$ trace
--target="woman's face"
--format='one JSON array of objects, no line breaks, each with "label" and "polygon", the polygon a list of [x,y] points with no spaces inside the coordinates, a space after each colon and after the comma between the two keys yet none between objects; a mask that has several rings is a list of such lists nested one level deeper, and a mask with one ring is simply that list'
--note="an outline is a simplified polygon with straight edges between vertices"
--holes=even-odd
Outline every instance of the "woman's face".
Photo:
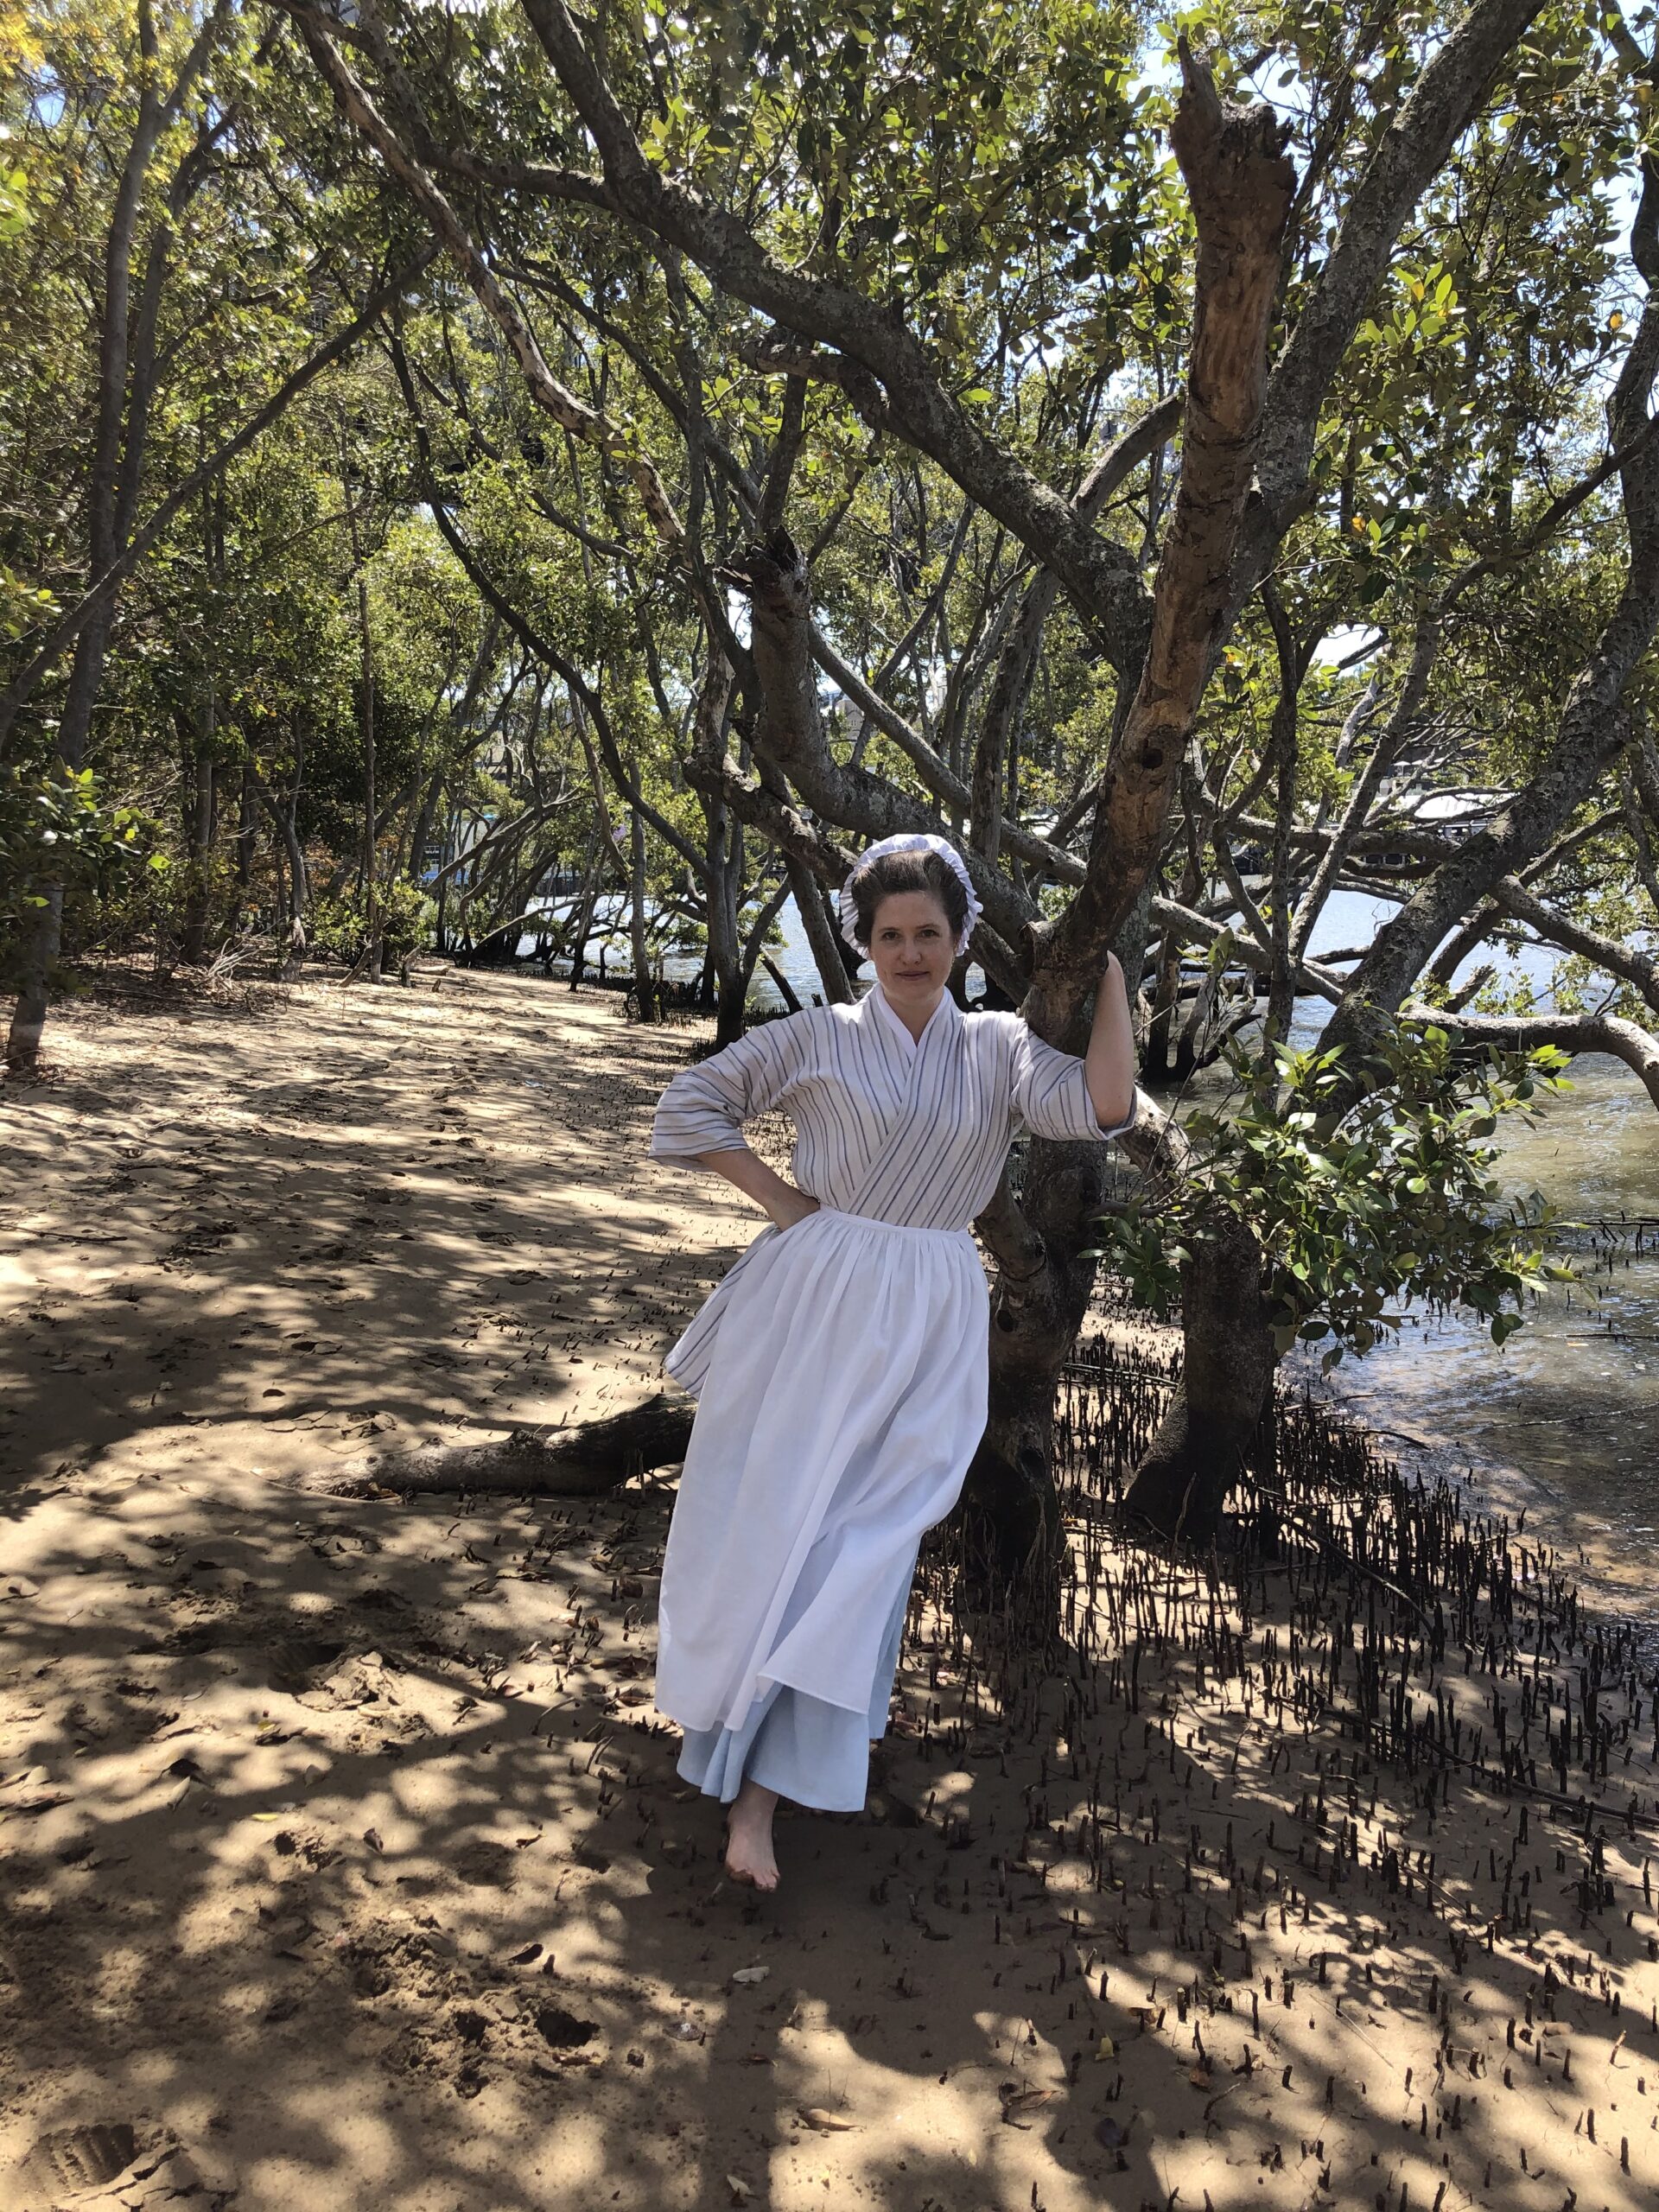
[{"label": "woman's face", "polygon": [[947,984],[954,958],[954,940],[941,902],[925,892],[888,894],[875,908],[868,951],[880,983],[895,1006],[919,1004],[937,996]]}]

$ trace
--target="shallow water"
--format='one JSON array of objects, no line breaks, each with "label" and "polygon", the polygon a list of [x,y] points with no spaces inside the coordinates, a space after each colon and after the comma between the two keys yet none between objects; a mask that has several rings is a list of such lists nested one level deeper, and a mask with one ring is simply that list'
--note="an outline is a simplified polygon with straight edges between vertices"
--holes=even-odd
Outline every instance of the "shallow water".
[{"label": "shallow water", "polygon": [[1535,1190],[1572,1221],[1646,1223],[1645,1229],[1600,1239],[1587,1229],[1563,1230],[1565,1250],[1583,1272],[1580,1284],[1550,1291],[1529,1306],[1526,1323],[1499,1349],[1475,1316],[1409,1317],[1398,1338],[1342,1369],[1344,1397],[1376,1426],[1426,1427],[1466,1442],[1473,1455],[1515,1464],[1576,1518],[1647,1550],[1659,1535],[1659,1118],[1640,1083],[1620,1065],[1598,1057],[1573,1063],[1571,1090],[1545,1104],[1530,1125],[1504,1128],[1501,1171],[1508,1191],[1520,1197]]},{"label": "shallow water", "polygon": [[[1427,1427],[1466,1445],[1472,1457],[1518,1466],[1560,1511],[1563,1532],[1624,1549],[1626,1568],[1639,1556],[1659,1557],[1659,1116],[1639,1080],[1620,1063],[1598,1055],[1572,1063],[1571,1089],[1500,1123],[1501,1176],[1510,1196],[1540,1193],[1567,1221],[1586,1225],[1560,1231],[1563,1253],[1581,1268],[1581,1283],[1549,1291],[1529,1306],[1525,1324],[1499,1349],[1475,1315],[1410,1316],[1396,1338],[1339,1370],[1343,1398],[1376,1427]],[[1323,945],[1364,944],[1389,910],[1350,893],[1333,901],[1317,936]],[[1537,951],[1511,963],[1548,1004],[1552,957]],[[1313,1034],[1323,1009],[1301,1006],[1295,1031]],[[1490,952],[1465,963],[1464,976]],[[1649,1609],[1659,1614],[1659,1587]]]}]

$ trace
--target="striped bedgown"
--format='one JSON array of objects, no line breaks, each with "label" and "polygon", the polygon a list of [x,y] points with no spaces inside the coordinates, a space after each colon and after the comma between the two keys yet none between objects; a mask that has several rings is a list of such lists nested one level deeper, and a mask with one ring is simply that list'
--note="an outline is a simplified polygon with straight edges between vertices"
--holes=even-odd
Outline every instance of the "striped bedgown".
[{"label": "striped bedgown", "polygon": [[1129,1125],[1101,1128],[1079,1059],[1048,1047],[1014,1014],[963,1014],[946,995],[915,1041],[876,984],[856,1005],[817,1007],[767,1025],[673,1078],[658,1103],[651,1152],[665,1162],[742,1147],[745,1119],[781,1107],[795,1122],[792,1179],[820,1207],[785,1232],[769,1224],[738,1259],[665,1358],[667,1370],[699,1400],[664,1561],[656,1702],[687,1734],[681,1770],[710,1794],[729,1800],[747,1773],[800,1802],[837,1810],[862,1805],[869,1733],[880,1732],[919,1537],[953,1506],[986,1422],[988,1294],[969,1224],[994,1193],[1016,1127],[1058,1140],[1106,1141]]}]

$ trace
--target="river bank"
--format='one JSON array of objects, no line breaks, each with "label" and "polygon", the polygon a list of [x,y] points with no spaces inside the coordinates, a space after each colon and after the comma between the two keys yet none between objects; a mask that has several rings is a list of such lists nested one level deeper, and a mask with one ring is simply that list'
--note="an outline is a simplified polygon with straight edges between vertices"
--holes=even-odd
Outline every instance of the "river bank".
[{"label": "river bank", "polygon": [[[995,1679],[931,1582],[913,1611],[890,1738],[865,1815],[783,1824],[784,1891],[763,1901],[717,1881],[717,1822],[674,1778],[672,1736],[649,1705],[654,1579],[672,1483],[654,1479],[599,1503],[332,1495],[364,1452],[609,1411],[655,1389],[659,1352],[754,1224],[739,1201],[645,1159],[651,1106],[696,1031],[628,1028],[617,1000],[485,973],[426,969],[414,989],[256,986],[222,1004],[86,1000],[54,1021],[50,1079],[0,1090],[7,1561],[0,1580],[0,2202],[45,2207],[124,2172],[79,2202],[225,2204],[253,2212],[486,2212],[860,2202],[912,2212],[1141,2205],[1636,2206],[1659,2180],[1659,1944],[1648,1862],[1659,1844],[1651,1686],[1609,1622],[1565,1624],[1535,1548],[1503,1617],[1484,1597],[1438,1656],[1407,1618],[1397,1756],[1382,1761],[1353,1723],[1348,1670],[1393,1649],[1387,1592],[1265,1568],[1243,1596],[1088,1531],[1090,1626],[1048,1675]],[[1484,1743],[1524,1697],[1535,1758],[1592,1650],[1610,1759],[1504,1794]],[[1429,1756],[1435,1713],[1457,1721],[1457,1760]]]}]

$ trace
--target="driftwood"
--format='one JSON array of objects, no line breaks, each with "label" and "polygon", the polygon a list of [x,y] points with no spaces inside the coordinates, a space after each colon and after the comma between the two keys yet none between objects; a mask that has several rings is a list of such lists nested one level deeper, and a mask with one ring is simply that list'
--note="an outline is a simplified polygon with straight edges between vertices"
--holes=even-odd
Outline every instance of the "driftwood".
[{"label": "driftwood", "polygon": [[410,1495],[457,1491],[567,1497],[598,1497],[620,1487],[632,1476],[683,1459],[693,1413],[690,1401],[658,1394],[640,1406],[570,1430],[521,1429],[485,1442],[423,1447],[406,1452],[371,1455],[333,1473],[323,1486],[336,1494],[361,1495],[378,1489]]}]

